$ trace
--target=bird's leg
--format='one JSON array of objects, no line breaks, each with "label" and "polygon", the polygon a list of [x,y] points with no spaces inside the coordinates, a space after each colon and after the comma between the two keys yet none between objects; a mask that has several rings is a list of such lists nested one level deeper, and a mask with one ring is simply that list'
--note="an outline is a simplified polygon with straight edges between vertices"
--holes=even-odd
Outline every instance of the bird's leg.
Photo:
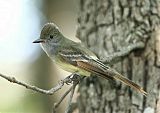
[{"label": "bird's leg", "polygon": [[79,83],[82,78],[83,77],[75,73],[72,73],[72,74],[65,78],[63,81],[66,81],[64,82],[68,85],[72,83],[73,85],[74,82],[78,82]]},{"label": "bird's leg", "polygon": [[81,79],[85,78],[84,77],[79,75],[75,73],[76,74],[74,74],[70,76],[69,77],[69,78],[72,82],[73,86],[72,84],[72,88],[70,92],[71,92],[70,95],[67,108],[65,112],[66,113],[71,113],[69,112],[73,111],[72,102],[72,100],[76,86],[80,83]]},{"label": "bird's leg", "polygon": [[101,58],[101,61],[105,63],[110,63],[111,64],[117,62],[123,57],[127,55],[132,51],[138,49],[143,49],[145,46],[146,45],[142,42],[139,42],[131,44],[129,46],[121,49],[120,51],[116,52],[115,52],[104,58]]}]

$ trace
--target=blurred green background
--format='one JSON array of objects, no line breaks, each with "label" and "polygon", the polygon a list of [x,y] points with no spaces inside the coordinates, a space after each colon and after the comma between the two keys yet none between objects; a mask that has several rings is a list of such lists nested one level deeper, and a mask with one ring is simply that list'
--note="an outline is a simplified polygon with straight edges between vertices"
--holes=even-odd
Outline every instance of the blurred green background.
[{"label": "blurred green background", "polygon": [[[70,38],[75,39],[76,27],[76,22],[77,12],[78,3],[74,0],[0,0],[0,73],[16,77],[19,80],[39,87],[44,89],[48,89],[52,87],[57,84],[59,80],[63,79],[67,75],[70,73],[65,72],[57,67],[51,61],[42,50],[39,44],[33,44],[32,42],[39,37],[42,26],[47,22],[55,22],[63,33],[66,36]],[[23,113],[27,112],[34,113],[50,113],[52,110],[53,103],[57,101],[64,92],[65,92],[66,88],[64,88],[59,91],[52,96],[43,95],[43,94],[36,93],[18,85],[10,83],[4,79],[0,78],[0,113]],[[59,109],[59,113],[63,112],[66,105],[66,101],[61,104]]]}]

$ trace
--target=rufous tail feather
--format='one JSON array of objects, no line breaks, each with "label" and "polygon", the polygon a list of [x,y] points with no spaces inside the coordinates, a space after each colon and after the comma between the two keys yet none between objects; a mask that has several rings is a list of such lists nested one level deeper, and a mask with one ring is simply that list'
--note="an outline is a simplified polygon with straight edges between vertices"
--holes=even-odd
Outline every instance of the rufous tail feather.
[{"label": "rufous tail feather", "polygon": [[144,95],[147,96],[147,92],[146,91],[145,92],[143,88],[132,81],[124,77],[118,73],[112,77],[117,80],[118,80],[131,87],[138,91]]},{"label": "rufous tail feather", "polygon": [[137,91],[141,93],[146,96],[147,96],[147,92],[143,90],[143,88],[130,80],[126,78],[122,75],[120,74],[116,71],[112,69],[104,70],[101,69],[93,66],[84,62],[77,62],[78,66],[83,69],[98,75],[98,76],[102,77],[106,79],[109,79],[114,80],[112,79],[118,80],[131,87],[132,88],[133,88]]}]

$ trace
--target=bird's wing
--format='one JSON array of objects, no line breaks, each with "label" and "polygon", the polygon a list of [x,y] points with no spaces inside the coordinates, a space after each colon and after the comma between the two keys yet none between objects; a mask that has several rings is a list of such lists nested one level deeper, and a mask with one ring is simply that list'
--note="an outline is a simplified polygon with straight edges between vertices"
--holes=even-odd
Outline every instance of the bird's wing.
[{"label": "bird's wing", "polygon": [[[89,51],[90,50],[84,51],[81,49],[77,48],[73,46],[74,47],[64,48],[64,49],[59,51],[59,57],[61,57],[65,62],[70,63],[70,64],[75,66],[86,71],[93,73],[99,76],[104,78],[114,80],[112,79],[118,80],[133,88],[138,91],[145,95],[147,94],[143,89],[143,88],[138,85],[130,80],[126,78],[122,75],[117,72],[117,71],[113,69],[108,66],[107,66],[97,59],[98,58],[94,59],[93,57],[90,57],[91,52],[92,51]],[[88,55],[88,51],[90,52]]]},{"label": "bird's wing", "polygon": [[[73,46],[72,47],[64,48],[62,51],[61,49],[58,53],[60,58],[61,57],[66,63],[69,63],[73,65],[79,67],[77,68],[81,68],[90,72],[95,71],[97,71],[97,74],[99,71],[99,75],[104,69],[105,71],[108,67],[109,69],[109,67],[105,65],[96,58],[98,57],[94,56],[94,55],[91,51],[87,50],[84,51],[84,50],[77,48]],[[82,63],[84,64],[81,64]]]}]

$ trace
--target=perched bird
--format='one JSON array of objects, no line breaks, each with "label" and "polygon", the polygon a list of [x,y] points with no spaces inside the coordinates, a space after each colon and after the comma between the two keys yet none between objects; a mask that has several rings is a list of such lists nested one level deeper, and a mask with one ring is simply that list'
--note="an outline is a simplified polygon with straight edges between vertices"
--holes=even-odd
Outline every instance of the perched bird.
[{"label": "perched bird", "polygon": [[81,43],[77,43],[73,41],[68,39],[60,32],[58,27],[53,23],[46,23],[41,31],[40,38],[34,41],[33,43],[39,43],[42,45],[41,46],[48,56],[58,65],[63,69],[67,71],[72,73],[76,73],[80,75],[87,76],[91,75],[91,73],[92,73],[98,76],[102,77],[106,79],[114,80],[118,80],[127,85],[142,93],[143,95],[147,95],[147,92],[144,91],[143,88],[138,85],[132,81],[126,78],[122,75],[112,68],[106,65],[98,59],[94,53],[87,48],[82,45]]}]

